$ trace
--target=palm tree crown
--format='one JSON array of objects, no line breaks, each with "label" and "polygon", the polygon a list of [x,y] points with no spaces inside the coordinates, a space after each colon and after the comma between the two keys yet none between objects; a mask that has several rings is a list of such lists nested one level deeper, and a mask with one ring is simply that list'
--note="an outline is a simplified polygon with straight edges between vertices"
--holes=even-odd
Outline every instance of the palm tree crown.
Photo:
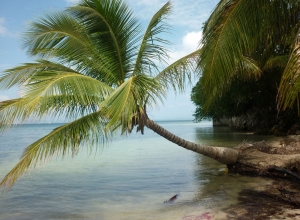
[{"label": "palm tree crown", "polygon": [[169,1],[154,15],[145,31],[141,34],[141,26],[127,5],[120,0],[82,0],[78,5],[70,7],[63,11],[49,14],[30,24],[28,30],[24,35],[24,46],[29,54],[38,60],[33,63],[28,63],[8,70],[0,77],[0,89],[7,89],[18,84],[20,88],[21,98],[0,102],[0,117],[3,124],[2,131],[15,123],[19,123],[31,118],[40,119],[46,116],[64,116],[71,122],[55,129],[44,137],[38,140],[26,148],[19,162],[7,175],[0,184],[5,187],[11,187],[17,179],[29,169],[54,156],[70,153],[74,155],[78,152],[79,148],[85,146],[103,146],[117,133],[125,134],[132,131],[134,126],[142,132],[148,118],[146,110],[163,101],[168,89],[183,91],[192,74],[197,73],[194,67],[198,52],[197,51],[167,66],[168,54],[166,47],[170,42],[158,36],[170,30],[166,19],[171,10],[171,5]]}]

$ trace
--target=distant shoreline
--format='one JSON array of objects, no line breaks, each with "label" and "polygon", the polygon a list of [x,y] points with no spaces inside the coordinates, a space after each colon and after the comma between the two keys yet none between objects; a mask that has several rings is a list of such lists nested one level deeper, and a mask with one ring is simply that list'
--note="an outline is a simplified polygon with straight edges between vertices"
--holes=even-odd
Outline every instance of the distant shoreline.
[{"label": "distant shoreline", "polygon": [[[163,123],[168,122],[185,122],[202,123],[211,122],[212,124],[212,121],[207,120],[199,122],[195,122],[194,120],[190,119],[184,119],[180,120],[177,119],[173,120],[153,120],[158,123],[163,122]],[[61,124],[66,124],[70,122],[46,122],[36,123],[30,122],[28,123],[23,123],[17,124],[13,124],[13,126],[28,125],[45,125],[52,124],[50,125]]]}]

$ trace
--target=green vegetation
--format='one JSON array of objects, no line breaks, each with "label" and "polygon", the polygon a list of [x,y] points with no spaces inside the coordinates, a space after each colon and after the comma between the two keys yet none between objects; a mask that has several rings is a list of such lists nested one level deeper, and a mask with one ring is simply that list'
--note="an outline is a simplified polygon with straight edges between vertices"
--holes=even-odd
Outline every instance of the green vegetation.
[{"label": "green vegetation", "polygon": [[[168,66],[168,49],[169,41],[163,38],[169,29],[166,19],[171,10],[171,5],[168,1],[153,17],[144,31],[126,4],[120,0],[81,0],[79,4],[60,12],[48,14],[31,24],[23,38],[24,46],[29,54],[37,61],[33,63],[28,63],[6,71],[0,78],[0,89],[7,89],[17,85],[20,89],[21,98],[0,102],[0,121],[4,124],[0,128],[2,132],[12,124],[34,118],[38,120],[48,115],[55,117],[64,116],[71,122],[59,127],[27,147],[17,165],[5,176],[0,185],[7,188],[11,187],[17,179],[31,169],[55,156],[69,154],[76,155],[80,149],[84,147],[89,149],[106,146],[115,135],[127,135],[136,127],[143,135],[145,126],[170,141],[184,148],[207,156],[225,164],[231,165],[231,169],[240,167],[260,173],[268,171],[269,162],[261,169],[261,152],[257,152],[256,156],[238,149],[204,146],[179,138],[149,119],[147,111],[159,102],[163,101],[168,90],[183,91],[194,73],[198,77],[202,71],[202,77],[193,92],[194,101],[201,106],[197,113],[200,117],[233,116],[252,110],[260,116],[259,121],[276,118],[272,115],[277,113],[277,105],[282,110],[292,109],[291,116],[295,104],[299,104],[298,95],[300,89],[299,72],[300,41],[298,29],[300,25],[298,12],[300,8],[299,0],[221,0],[203,28],[203,47]],[[269,154],[268,162],[278,161],[283,168],[287,168],[297,155],[283,157]],[[243,149],[248,149],[247,143]]]},{"label": "green vegetation", "polygon": [[279,126],[277,132],[287,131],[297,120],[297,105],[299,106],[298,94],[300,90],[299,73],[299,30],[300,24],[299,15],[300,3],[295,0],[255,0],[251,1],[243,0],[220,1],[203,28],[203,35],[199,66],[202,71],[202,77],[193,90],[192,99],[198,107],[195,114],[196,119],[211,118],[215,119],[248,116],[249,122],[247,126],[241,129],[252,129],[269,133],[275,125]]},{"label": "green vegetation", "polygon": [[163,101],[168,90],[183,91],[190,80],[192,74],[197,74],[195,67],[198,51],[184,57],[168,66],[168,51],[165,47],[170,44],[168,40],[162,38],[169,30],[166,19],[171,10],[171,5],[169,1],[155,14],[144,32],[131,11],[125,3],[120,0],[82,0],[78,5],[68,8],[64,11],[48,14],[36,21],[32,22],[24,36],[24,46],[29,54],[38,60],[34,63],[28,63],[6,71],[0,78],[0,89],[6,89],[19,85],[21,97],[17,99],[0,102],[0,118],[5,126],[1,127],[1,132],[16,122],[22,122],[29,118],[40,119],[45,116],[51,116],[55,117],[64,116],[71,122],[55,129],[47,135],[28,146],[16,166],[5,176],[0,185],[7,188],[11,187],[19,177],[54,156],[69,154],[76,155],[80,149],[85,147],[89,149],[106,146],[115,135],[125,135],[131,132],[135,126],[143,135],[145,126],[172,142],[189,150],[209,156],[223,163],[233,163],[237,156],[237,150],[203,146],[187,141],[176,136],[164,129],[148,118],[147,111],[159,102]]},{"label": "green vegetation", "polygon": [[168,51],[165,47],[171,43],[159,36],[170,31],[166,19],[171,10],[171,3],[167,3],[155,14],[144,32],[128,6],[120,0],[83,0],[77,5],[60,12],[50,13],[36,21],[32,22],[24,36],[24,46],[29,54],[38,60],[34,63],[28,63],[6,71],[0,78],[0,89],[7,89],[16,85],[20,86],[22,98],[0,102],[0,118],[5,126],[1,127],[2,131],[15,122],[22,122],[29,118],[34,118],[38,120],[45,116],[64,116],[71,122],[57,128],[47,135],[26,148],[19,163],[11,170],[3,180],[1,186],[11,187],[17,179],[29,169],[34,167],[52,157],[69,153],[75,156],[81,147],[104,147],[117,134],[129,134],[135,126],[143,133],[144,127],[147,123],[147,110],[159,102],[163,102],[167,90],[171,88],[175,90],[184,90],[186,83],[193,73],[190,68],[194,60],[192,55],[185,57],[164,69],[160,67],[167,65]]}]

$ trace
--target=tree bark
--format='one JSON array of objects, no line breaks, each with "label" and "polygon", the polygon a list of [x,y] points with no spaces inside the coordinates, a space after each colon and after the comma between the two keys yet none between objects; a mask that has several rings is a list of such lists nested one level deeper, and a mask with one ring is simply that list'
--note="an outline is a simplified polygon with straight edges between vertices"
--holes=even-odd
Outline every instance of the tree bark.
[{"label": "tree bark", "polygon": [[145,125],[156,133],[170,141],[188,150],[190,150],[209,157],[216,160],[221,163],[228,165],[231,164],[235,164],[238,158],[238,150],[230,148],[221,147],[209,146],[203,146],[183,139],[173,134],[154,122],[148,118]]}]

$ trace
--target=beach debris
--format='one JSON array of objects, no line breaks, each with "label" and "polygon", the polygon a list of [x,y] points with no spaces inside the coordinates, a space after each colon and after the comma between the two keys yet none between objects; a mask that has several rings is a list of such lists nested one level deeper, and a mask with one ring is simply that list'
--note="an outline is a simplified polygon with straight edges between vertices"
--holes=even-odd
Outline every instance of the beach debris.
[{"label": "beach debris", "polygon": [[175,195],[168,200],[164,201],[164,203],[169,203],[173,202],[178,198],[179,194],[177,194]]},{"label": "beach debris", "polygon": [[215,216],[210,212],[206,212],[202,213],[203,214],[197,216],[195,215],[191,215],[183,217],[182,220],[210,220]]}]

